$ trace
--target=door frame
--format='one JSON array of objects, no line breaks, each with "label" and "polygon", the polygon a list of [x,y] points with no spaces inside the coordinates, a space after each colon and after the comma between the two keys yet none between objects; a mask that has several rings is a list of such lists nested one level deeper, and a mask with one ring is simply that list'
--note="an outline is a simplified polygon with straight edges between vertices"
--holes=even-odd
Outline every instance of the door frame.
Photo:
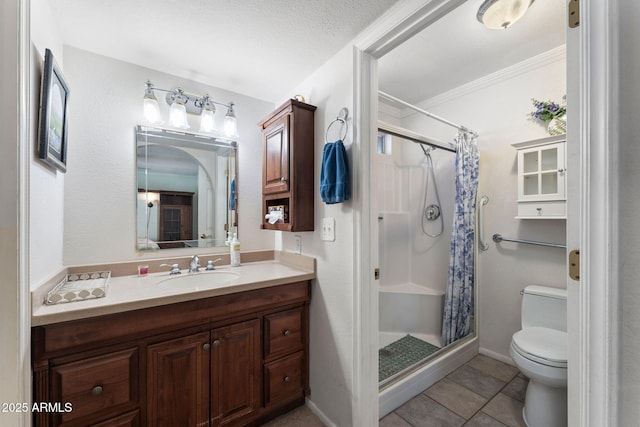
[{"label": "door frame", "polygon": [[[616,126],[617,106],[612,98],[616,91],[617,42],[614,31],[617,23],[615,0],[594,1],[584,0],[581,10],[580,25],[575,31],[567,30],[567,61],[569,76],[579,74],[578,82],[567,79],[570,104],[579,106],[569,110],[569,130],[568,145],[573,147],[567,168],[579,179],[571,183],[579,197],[570,199],[567,226],[567,243],[569,248],[581,249],[580,282],[567,279],[569,313],[568,324],[570,335],[569,370],[569,425],[594,426],[616,425],[616,382],[617,362],[615,354],[619,324],[615,313],[618,291],[617,223],[619,184],[614,162],[618,143]],[[354,42],[354,137],[359,152],[354,163],[354,346],[353,425],[376,425],[378,418],[377,356],[378,298],[373,269],[378,262],[377,241],[376,213],[372,211],[376,197],[372,190],[372,139],[377,133],[377,59],[461,4],[464,0],[409,0],[398,4],[371,26]]]}]

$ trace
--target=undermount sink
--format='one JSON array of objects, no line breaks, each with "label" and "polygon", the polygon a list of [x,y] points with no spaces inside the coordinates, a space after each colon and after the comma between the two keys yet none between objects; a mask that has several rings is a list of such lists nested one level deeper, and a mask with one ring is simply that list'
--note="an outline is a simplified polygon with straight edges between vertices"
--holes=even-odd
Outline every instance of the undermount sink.
[{"label": "undermount sink", "polygon": [[212,288],[235,281],[239,278],[239,273],[228,271],[210,271],[208,272],[204,272],[174,275],[159,282],[157,286],[164,289],[182,289],[186,288],[193,289],[207,289]]}]

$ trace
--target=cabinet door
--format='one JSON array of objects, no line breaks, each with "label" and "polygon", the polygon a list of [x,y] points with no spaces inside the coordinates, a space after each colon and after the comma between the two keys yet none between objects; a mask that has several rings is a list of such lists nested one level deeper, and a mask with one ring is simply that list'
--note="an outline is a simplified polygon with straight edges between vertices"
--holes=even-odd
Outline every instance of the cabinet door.
[{"label": "cabinet door", "polygon": [[260,374],[261,368],[260,345],[260,323],[259,318],[211,331],[212,342],[211,363],[211,397],[212,426],[225,425],[231,423],[237,423],[241,420],[251,417],[260,408]]},{"label": "cabinet door", "polygon": [[148,346],[147,373],[147,379],[148,425],[157,426],[194,426],[207,425],[209,417],[209,340],[210,336],[209,331]]},{"label": "cabinet door", "polygon": [[566,198],[565,191],[565,142],[551,144],[518,150],[518,202],[529,201],[564,200]]},{"label": "cabinet door", "polygon": [[286,114],[269,125],[263,132],[263,147],[264,151],[263,178],[263,194],[269,194],[289,191],[289,122],[290,116]]}]

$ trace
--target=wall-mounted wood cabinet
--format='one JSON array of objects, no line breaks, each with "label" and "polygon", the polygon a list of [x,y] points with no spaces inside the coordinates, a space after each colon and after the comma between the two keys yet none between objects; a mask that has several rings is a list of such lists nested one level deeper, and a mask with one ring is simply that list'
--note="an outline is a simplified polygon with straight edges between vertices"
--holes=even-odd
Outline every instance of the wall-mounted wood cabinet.
[{"label": "wall-mounted wood cabinet", "polygon": [[517,219],[566,219],[566,135],[560,135],[518,143],[512,145],[517,149],[518,209]]},{"label": "wall-mounted wood cabinet", "polygon": [[[291,99],[277,109],[260,123],[263,145],[262,228],[286,231],[313,231],[314,227],[314,112],[317,107]],[[266,217],[271,214],[278,215],[278,220],[272,223]]]},{"label": "wall-mounted wood cabinet", "polygon": [[34,327],[32,331],[33,343],[34,402],[60,402],[71,405],[67,410],[34,413],[34,426],[196,426],[257,425],[303,403],[308,391],[308,307],[310,299],[310,283],[305,281],[275,287],[50,325]]}]

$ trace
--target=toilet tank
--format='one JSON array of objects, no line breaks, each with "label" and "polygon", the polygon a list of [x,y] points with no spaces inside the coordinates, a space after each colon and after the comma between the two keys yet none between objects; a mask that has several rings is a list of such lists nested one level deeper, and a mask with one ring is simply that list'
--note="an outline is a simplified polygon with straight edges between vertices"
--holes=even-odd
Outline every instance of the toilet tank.
[{"label": "toilet tank", "polygon": [[523,329],[530,327],[537,326],[545,327],[566,332],[567,328],[567,312],[566,307],[567,291],[564,289],[553,288],[535,285],[531,285],[526,287],[523,292],[521,315],[521,323]]}]

